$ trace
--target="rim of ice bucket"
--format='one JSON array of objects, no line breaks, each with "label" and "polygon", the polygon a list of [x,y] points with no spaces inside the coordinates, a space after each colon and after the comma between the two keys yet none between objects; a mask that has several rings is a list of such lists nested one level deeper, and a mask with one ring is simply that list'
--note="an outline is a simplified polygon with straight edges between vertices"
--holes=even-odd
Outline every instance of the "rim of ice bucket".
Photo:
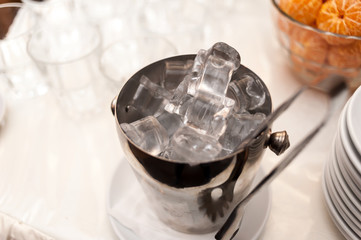
[{"label": "rim of ice bucket", "polygon": [[[176,160],[170,159],[160,156],[155,156],[146,151],[141,148],[130,139],[128,137],[124,132],[120,126],[120,124],[125,122],[120,122],[118,115],[118,106],[121,105],[119,96],[120,96],[123,90],[127,88],[127,85],[131,85],[134,79],[139,79],[141,75],[144,70],[150,68],[155,65],[157,65],[161,62],[168,60],[172,60],[180,58],[184,58],[186,60],[193,60],[196,56],[196,54],[186,54],[184,55],[178,55],[162,59],[155,62],[149,64],[145,66],[132,75],[126,82],[120,90],[118,94],[115,99],[115,104],[114,113],[113,113],[116,119],[117,126],[120,130],[121,133],[126,140],[134,147],[145,154],[159,159],[168,162],[182,164],[188,164],[185,162],[181,162]],[[270,103],[269,104],[266,115],[269,115],[272,111],[272,101],[271,96],[268,89],[266,85],[263,81],[258,75],[248,68],[241,64],[241,68],[242,67],[257,78],[263,86],[265,91],[266,97],[265,103],[266,102]],[[212,159],[199,164],[205,164],[229,159],[238,154],[245,151],[241,149],[230,154],[219,158]],[[263,135],[268,134],[268,129],[264,129],[257,138]],[[234,80],[232,76],[232,81]]]}]

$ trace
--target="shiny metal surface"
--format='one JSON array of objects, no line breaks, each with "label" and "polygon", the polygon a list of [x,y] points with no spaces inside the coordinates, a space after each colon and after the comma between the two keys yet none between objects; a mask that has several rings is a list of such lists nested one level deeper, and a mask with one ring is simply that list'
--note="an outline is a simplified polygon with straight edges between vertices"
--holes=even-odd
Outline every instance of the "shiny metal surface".
[{"label": "shiny metal surface", "polygon": [[[162,221],[176,230],[189,233],[204,233],[213,231],[219,228],[230,214],[230,210],[234,208],[235,204],[247,194],[253,179],[258,170],[261,159],[268,141],[269,128],[262,131],[248,147],[224,158],[192,166],[151,155],[139,148],[131,142],[120,128],[120,124],[125,122],[129,123],[144,117],[131,107],[130,103],[139,83],[140,76],[145,75],[153,81],[157,81],[162,73],[164,61],[169,60],[185,61],[194,59],[195,55],[182,55],[156,62],[142,69],[132,76],[124,86],[115,100],[113,100],[111,108],[115,116],[119,136],[123,150],[139,181],[144,191],[153,205],[155,211]],[[271,98],[267,88],[261,79],[243,65],[232,76],[232,81],[238,81],[245,73],[255,78],[266,94],[266,101],[254,112],[261,112],[267,115],[271,114]],[[237,95],[229,90],[228,96],[239,102]],[[166,87],[177,83],[166,83]]]},{"label": "shiny metal surface", "polygon": [[[243,212],[246,205],[259,191],[270,184],[298,155],[310,142],[320,131],[326,124],[333,114],[336,109],[335,107],[340,101],[336,99],[345,98],[345,93],[347,96],[347,88],[345,81],[339,78],[338,84],[331,88],[321,88],[317,87],[313,89],[321,90],[329,95],[331,99],[331,104],[329,105],[326,113],[319,124],[305,137],[289,152],[286,157],[276,165],[255,187],[251,190],[249,194],[242,199],[236,206],[229,217],[225,223],[215,236],[215,239],[220,240],[232,240],[237,233],[241,224]],[[306,89],[315,87],[311,85],[308,85],[303,87],[287,100],[276,110],[270,115],[273,115],[284,106],[288,106]],[[284,110],[279,112],[283,112],[285,109]]]},{"label": "shiny metal surface", "polygon": [[289,138],[289,137],[286,131],[281,131],[279,132],[275,132],[271,134],[270,133],[268,144],[268,146],[272,152],[273,151],[276,155],[278,155],[282,154],[285,150],[287,150],[290,145]]}]

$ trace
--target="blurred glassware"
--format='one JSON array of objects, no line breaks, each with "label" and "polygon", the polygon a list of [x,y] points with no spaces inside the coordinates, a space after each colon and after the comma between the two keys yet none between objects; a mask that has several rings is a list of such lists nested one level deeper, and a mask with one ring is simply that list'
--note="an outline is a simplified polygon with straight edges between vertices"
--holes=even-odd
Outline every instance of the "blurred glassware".
[{"label": "blurred glassware", "polygon": [[26,47],[30,35],[36,26],[37,18],[31,11],[23,7],[24,5],[20,3],[9,3],[5,4],[0,4],[0,84],[5,88],[10,90],[9,92],[15,96],[21,98],[38,96],[46,93],[48,89],[47,85],[42,75],[27,52]]},{"label": "blurred glassware", "polygon": [[5,112],[5,99],[4,99],[2,94],[0,91],[0,128],[3,125]]},{"label": "blurred glassware", "polygon": [[138,3],[141,1],[127,0],[104,0],[100,1],[96,0],[80,0],[76,3],[79,14],[83,15],[83,18],[95,25],[99,27],[102,36],[103,46],[106,46],[125,36],[127,36],[133,32],[133,22],[134,12],[137,11]]},{"label": "blurred glassware", "polygon": [[73,20],[76,15],[75,12],[75,0],[22,0],[25,7],[31,11],[38,16],[38,27],[42,27],[42,25],[46,24],[50,25],[51,24],[55,25],[58,24],[62,24],[66,20],[70,21],[70,19]]},{"label": "blurred glassware", "polygon": [[32,11],[39,16],[43,15],[47,10],[49,4],[47,3],[55,0],[20,0],[23,2],[24,6],[24,7],[28,8]]},{"label": "blurred glassware", "polygon": [[110,18],[112,18],[116,16],[125,14],[129,8],[131,4],[135,4],[131,2],[133,1],[127,0],[104,0],[100,1],[96,0],[79,0],[78,5],[78,6],[83,13],[88,17],[89,21],[93,22],[94,23],[98,23]]},{"label": "blurred glassware", "polygon": [[33,11],[39,14],[43,13],[42,12],[42,9],[45,4],[46,6],[46,2],[50,0],[21,0],[21,1],[24,5],[26,7],[32,8]]},{"label": "blurred glassware", "polygon": [[306,25],[297,21],[285,13],[279,6],[279,0],[272,0],[273,5],[272,10],[272,16],[279,42],[281,46],[285,51],[291,68],[296,77],[304,83],[319,82],[326,78],[335,79],[339,76],[343,77],[347,83],[352,92],[361,84],[361,37],[342,35],[323,31],[311,26]]},{"label": "blurred glassware", "polygon": [[116,95],[126,81],[128,79],[136,72],[143,67],[158,60],[173,56],[178,53],[176,47],[166,39],[154,36],[152,37],[147,37],[138,37],[121,40],[114,43],[105,48],[100,58],[100,66],[103,73],[109,81],[109,85]]},{"label": "blurred glassware", "polygon": [[145,0],[141,10],[139,11],[137,19],[137,24],[140,28],[139,31],[151,34],[159,35],[166,38],[175,45],[180,52],[185,53],[196,53],[203,45],[204,31],[203,26],[206,20],[206,16],[210,14],[206,12],[206,7],[200,1],[186,0],[174,0],[170,1],[162,0]]},{"label": "blurred glassware", "polygon": [[219,18],[221,19],[228,16],[226,15],[228,14],[237,7],[238,7],[239,2],[238,2],[234,0],[221,0],[223,1],[215,0],[195,0],[203,4],[207,9],[207,11],[212,11],[212,13],[215,18]]},{"label": "blurred glassware", "polygon": [[91,117],[101,110],[101,104],[103,99],[104,90],[102,86],[103,81],[98,62],[101,48],[101,38],[98,29],[91,25],[73,22],[73,25],[59,26],[55,26],[51,25],[38,30],[32,36],[28,44],[28,50],[33,59],[37,62],[44,74],[48,77],[50,86],[58,98],[61,105],[67,114],[74,119],[83,119]]},{"label": "blurred glassware", "polygon": [[[39,15],[39,28],[41,28],[45,25],[55,25],[53,26],[72,24],[73,22],[86,21],[82,15],[81,15],[76,7],[76,0],[45,0],[41,6],[42,7],[41,11],[43,11]],[[28,2],[34,2],[34,0],[25,0]]]}]

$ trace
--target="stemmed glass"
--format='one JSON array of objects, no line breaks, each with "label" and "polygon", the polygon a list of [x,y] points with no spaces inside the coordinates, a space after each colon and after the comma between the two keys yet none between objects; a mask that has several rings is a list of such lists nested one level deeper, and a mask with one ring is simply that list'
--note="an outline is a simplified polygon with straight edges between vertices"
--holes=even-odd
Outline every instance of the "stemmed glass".
[{"label": "stemmed glass", "polygon": [[0,5],[0,75],[2,87],[10,90],[9,93],[16,97],[33,97],[47,93],[48,87],[42,75],[39,71],[37,67],[27,53],[26,46],[32,32],[35,28],[37,23],[37,16],[26,8],[20,3],[9,3]]}]

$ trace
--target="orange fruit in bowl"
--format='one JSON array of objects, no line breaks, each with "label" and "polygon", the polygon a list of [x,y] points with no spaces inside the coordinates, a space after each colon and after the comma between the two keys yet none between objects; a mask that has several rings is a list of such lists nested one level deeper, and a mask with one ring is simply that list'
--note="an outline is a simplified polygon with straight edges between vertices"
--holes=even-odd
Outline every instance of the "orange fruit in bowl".
[{"label": "orange fruit in bowl", "polygon": [[[327,0],[322,6],[320,10],[316,20],[317,28],[325,31],[343,35],[354,36],[361,36],[361,0]],[[328,35],[324,38],[332,45],[336,45],[349,44],[354,40],[350,39],[346,39]]]},{"label": "orange fruit in bowl", "polygon": [[319,11],[324,1],[320,0],[280,0],[279,5],[280,8],[291,17],[296,20],[304,24],[309,25],[313,24],[316,20]]},{"label": "orange fruit in bowl", "polygon": [[279,4],[278,9],[282,10],[279,15],[280,20],[276,22],[279,29],[280,35],[281,44],[288,52],[290,59],[289,63],[293,71],[297,75],[298,79],[308,83],[314,83],[327,78],[332,75],[336,75],[344,77],[350,89],[354,89],[361,85],[361,0],[278,0]]},{"label": "orange fruit in bowl", "polygon": [[319,64],[323,64],[326,58],[328,49],[328,45],[326,41],[321,37],[319,33],[301,28],[296,27],[291,31],[290,36],[290,51],[306,60],[308,60]]},{"label": "orange fruit in bowl", "polygon": [[326,60],[328,44],[323,38],[319,36],[314,32],[302,29],[298,29],[297,31],[292,31],[290,42],[290,54],[291,66],[292,70],[296,73],[299,79],[306,83],[310,83],[316,79],[320,79],[326,77],[324,73],[323,67]]},{"label": "orange fruit in bowl", "polygon": [[328,52],[327,60],[328,64],[334,67],[345,69],[343,68],[361,68],[361,40],[357,41],[355,41],[349,45],[347,45],[331,46]]},{"label": "orange fruit in bowl", "polygon": [[323,65],[326,60],[328,48],[328,44],[317,32],[299,27],[298,26],[294,26],[290,33],[290,42],[289,47],[291,55],[292,67],[293,70],[303,76],[309,76],[305,78],[313,78],[317,77],[321,74],[323,74]]}]

